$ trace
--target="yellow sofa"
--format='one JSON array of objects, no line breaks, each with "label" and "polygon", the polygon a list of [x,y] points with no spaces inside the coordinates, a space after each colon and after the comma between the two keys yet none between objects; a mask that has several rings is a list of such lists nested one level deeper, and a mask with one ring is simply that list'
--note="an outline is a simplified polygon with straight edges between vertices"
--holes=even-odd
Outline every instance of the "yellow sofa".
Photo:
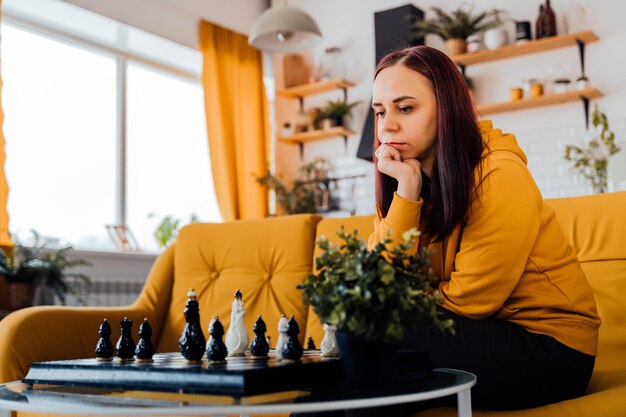
[{"label": "yellow sofa", "polygon": [[[149,275],[143,291],[135,303],[127,307],[107,308],[34,307],[13,313],[0,322],[0,383],[24,377],[32,362],[93,356],[98,326],[104,317],[115,323],[126,315],[138,324],[145,316],[153,323],[155,345],[158,351],[176,351],[179,336],[184,324],[183,310],[187,291],[191,286],[198,292],[203,324],[205,329],[212,315],[219,315],[224,324],[228,326],[230,306],[234,289],[243,291],[247,311],[246,324],[249,329],[260,313],[268,323],[269,335],[276,341],[276,323],[281,313],[293,314],[304,329],[300,336],[312,335],[319,345],[323,333],[317,317],[302,304],[300,292],[294,287],[312,270],[315,236],[324,235],[332,239],[342,223],[348,230],[358,229],[361,236],[365,237],[372,231],[372,216],[320,220],[316,215],[297,215],[268,219],[218,224],[193,224],[182,229],[177,241],[158,258]],[[599,352],[592,380],[586,395],[580,398],[529,410],[502,412],[475,411],[474,416],[527,417],[591,416],[614,417],[626,415],[626,192],[549,200],[565,233],[575,248],[593,289],[603,323],[600,333]],[[438,409],[420,413],[419,417],[456,415],[456,409]],[[118,337],[120,331],[114,327],[113,339]]]}]

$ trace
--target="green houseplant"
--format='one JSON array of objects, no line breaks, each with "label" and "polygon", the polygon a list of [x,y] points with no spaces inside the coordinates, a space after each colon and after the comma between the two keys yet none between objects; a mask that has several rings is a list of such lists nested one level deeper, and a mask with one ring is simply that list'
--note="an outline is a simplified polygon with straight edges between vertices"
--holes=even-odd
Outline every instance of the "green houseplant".
[{"label": "green houseplant", "polygon": [[352,109],[359,103],[357,102],[349,103],[345,100],[338,99],[334,101],[328,101],[325,107],[322,108],[319,117],[323,119],[329,119],[332,126],[344,126],[344,119],[352,114]]},{"label": "green houseplant", "polygon": [[92,266],[89,262],[79,259],[73,259],[68,255],[73,247],[69,246],[58,249],[48,249],[38,233],[32,230],[33,240],[32,245],[25,246],[16,238],[12,248],[0,250],[0,275],[4,276],[8,286],[10,305],[11,309],[18,309],[32,305],[36,286],[40,285],[49,288],[59,299],[64,306],[66,299],[66,295],[71,294],[77,297],[81,304],[87,304],[84,294],[74,285],[80,281],[90,286],[91,280],[86,274],[70,271],[70,269],[80,266]]},{"label": "green houseplant", "polygon": [[435,34],[442,38],[446,43],[446,47],[448,55],[453,55],[466,52],[466,39],[471,35],[484,32],[488,30],[496,28],[502,24],[500,17],[502,10],[493,8],[474,15],[472,10],[464,7],[460,7],[448,13],[439,7],[432,7],[431,9],[435,14],[434,18],[422,20],[418,20],[413,23],[413,33],[414,37],[422,37],[427,34]]},{"label": "green houseplant", "polygon": [[[169,215],[163,217],[154,232],[154,236],[158,246],[161,248],[165,248],[177,238],[180,227],[181,220]],[[190,219],[190,223],[198,222],[199,220],[196,214],[192,214]],[[153,217],[152,213],[149,217]]]},{"label": "green houseplant", "polygon": [[615,134],[610,130],[607,115],[599,110],[596,104],[592,117],[592,123],[599,137],[591,139],[585,147],[569,145],[565,147],[565,160],[574,162],[573,169],[577,171],[586,179],[590,181],[594,191],[598,193],[602,193],[607,191],[608,181],[608,161],[610,157],[620,151],[620,147],[615,144]]},{"label": "green houseplant", "polygon": [[[392,247],[393,240],[388,237],[379,242],[369,251],[365,240],[359,239],[356,231],[352,234],[346,233],[343,227],[336,233],[343,243],[334,246],[324,237],[319,239],[318,244],[323,253],[315,259],[316,272],[308,276],[298,288],[302,289],[304,303],[312,306],[322,323],[337,326],[337,340],[344,371],[353,388],[366,390],[377,386],[380,382],[393,377],[397,344],[401,342],[407,330],[415,324],[430,323],[442,329],[453,331],[453,321],[439,319],[437,303],[442,301],[436,289],[437,280],[430,269],[429,253],[425,250],[417,254],[408,254],[420,235],[416,228],[404,233],[402,242]],[[359,361],[377,363],[377,371]]]},{"label": "green houseplant", "polygon": [[329,173],[333,168],[332,164],[324,158],[318,157],[299,168],[298,176],[291,187],[286,184],[279,178],[271,174],[268,170],[264,176],[257,178],[257,183],[276,192],[276,201],[280,208],[283,214],[314,213],[332,210],[338,208],[338,199],[334,196],[330,187]]}]

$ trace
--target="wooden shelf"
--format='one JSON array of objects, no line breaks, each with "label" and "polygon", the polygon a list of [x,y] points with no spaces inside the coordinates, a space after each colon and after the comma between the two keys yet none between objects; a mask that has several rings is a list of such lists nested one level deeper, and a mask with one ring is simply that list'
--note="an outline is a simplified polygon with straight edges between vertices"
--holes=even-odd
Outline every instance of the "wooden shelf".
[{"label": "wooden shelf", "polygon": [[584,31],[575,33],[545,38],[520,44],[510,45],[495,49],[456,55],[450,57],[456,64],[464,66],[515,57],[564,47],[577,45],[577,40],[586,43],[594,42],[599,40],[598,36],[591,31]]},{"label": "wooden shelf", "polygon": [[498,103],[478,105],[476,107],[477,112],[483,115],[504,112],[520,110],[546,106],[551,105],[577,101],[583,99],[593,99],[603,97],[603,93],[593,87],[585,90],[577,90],[559,94],[552,94],[543,96],[536,98],[523,99],[525,100]]},{"label": "wooden shelf", "polygon": [[322,81],[314,83],[301,85],[285,89],[277,90],[276,94],[282,97],[291,98],[297,98],[309,96],[340,89],[345,89],[356,86],[354,83],[341,79],[335,79],[337,80]]},{"label": "wooden shelf", "polygon": [[297,143],[301,144],[303,143],[326,139],[334,137],[346,137],[351,136],[357,133],[353,131],[342,127],[333,127],[333,128],[321,130],[315,130],[302,133],[295,134],[290,136],[278,137],[277,140],[281,142],[292,143]]}]

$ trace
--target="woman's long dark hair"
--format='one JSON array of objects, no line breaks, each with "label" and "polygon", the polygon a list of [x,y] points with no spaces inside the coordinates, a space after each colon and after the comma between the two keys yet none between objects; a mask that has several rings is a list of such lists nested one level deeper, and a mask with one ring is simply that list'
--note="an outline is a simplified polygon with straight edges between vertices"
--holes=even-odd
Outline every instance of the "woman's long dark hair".
[{"label": "woman's long dark hair", "polygon": [[[427,78],[433,83],[437,106],[438,130],[435,142],[436,156],[432,174],[430,179],[423,173],[422,197],[425,202],[424,214],[427,219],[427,233],[437,241],[441,241],[450,234],[457,225],[464,225],[475,188],[474,172],[480,161],[484,146],[471,99],[463,77],[453,62],[441,51],[425,46],[417,46],[392,52],[383,58],[377,65],[374,78],[384,69],[396,65],[402,65],[417,72]],[[376,182],[376,200],[382,215],[386,216],[397,187],[397,180],[375,170]],[[376,119],[374,129],[374,150],[380,146]],[[378,159],[373,155],[375,165]]]}]

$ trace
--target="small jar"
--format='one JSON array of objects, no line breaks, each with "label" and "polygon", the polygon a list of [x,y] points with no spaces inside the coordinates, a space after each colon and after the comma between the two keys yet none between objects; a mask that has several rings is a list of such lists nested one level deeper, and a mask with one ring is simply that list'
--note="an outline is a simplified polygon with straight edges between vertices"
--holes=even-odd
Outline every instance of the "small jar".
[{"label": "small jar", "polygon": [[470,53],[474,53],[482,50],[485,49],[483,42],[482,36],[479,34],[476,34],[469,36],[466,41],[467,41],[467,52]]},{"label": "small jar", "polygon": [[292,130],[291,125],[289,122],[285,122],[282,127],[282,129],[281,133],[283,137],[287,137],[292,135]]},{"label": "small jar", "polygon": [[346,79],[344,57],[341,48],[335,47],[326,48],[321,60],[319,72],[320,81],[326,81],[334,79]]},{"label": "small jar", "polygon": [[570,88],[571,83],[569,79],[556,79],[554,83],[554,93],[557,94],[562,94],[568,92]]},{"label": "small jar", "polygon": [[533,98],[537,98],[543,96],[544,92],[544,88],[542,83],[539,83],[531,85],[530,90],[530,97]]},{"label": "small jar", "polygon": [[523,89],[519,87],[514,87],[510,89],[510,100],[513,101],[519,101],[523,99]]}]

